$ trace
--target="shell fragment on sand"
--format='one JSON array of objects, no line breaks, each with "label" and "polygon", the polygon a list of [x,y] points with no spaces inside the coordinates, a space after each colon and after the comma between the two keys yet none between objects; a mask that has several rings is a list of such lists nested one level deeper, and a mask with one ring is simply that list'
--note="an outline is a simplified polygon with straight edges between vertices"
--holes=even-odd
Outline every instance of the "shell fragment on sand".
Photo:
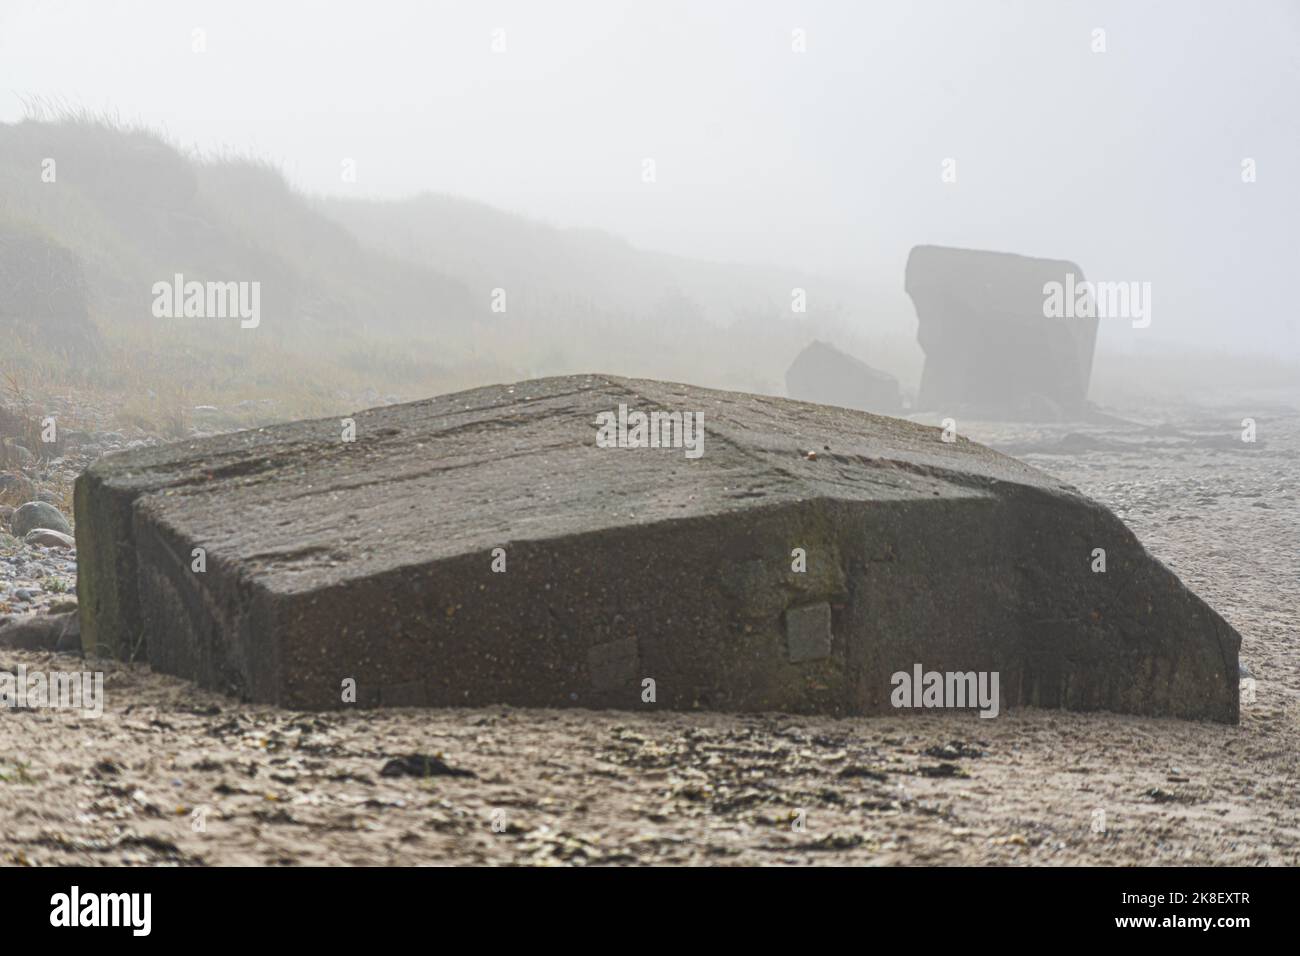
[{"label": "shell fragment on sand", "polygon": [[[863,714],[891,712],[891,674],[913,671],[998,672],[1002,711],[1024,705],[1237,721],[1239,636],[1144,548],[1110,511],[1024,463],[909,421],[790,400],[587,374],[484,388],[355,413],[353,441],[340,419],[307,421],[147,448],[101,459],[77,480],[76,512],[82,640],[87,653],[147,659],[154,668],[259,702],[310,709],[343,707],[349,685],[361,705],[483,705],[705,708]],[[620,407],[694,414],[707,433],[704,455],[694,460],[671,447],[598,446],[597,422]],[[1094,571],[1097,548],[1106,550],[1105,572]]]}]

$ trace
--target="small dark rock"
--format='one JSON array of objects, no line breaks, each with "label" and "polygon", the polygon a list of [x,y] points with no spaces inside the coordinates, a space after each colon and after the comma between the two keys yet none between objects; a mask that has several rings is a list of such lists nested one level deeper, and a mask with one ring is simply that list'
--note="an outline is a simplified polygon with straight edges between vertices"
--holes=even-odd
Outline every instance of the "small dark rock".
[{"label": "small dark rock", "polygon": [[421,778],[437,776],[468,777],[475,777],[474,772],[448,766],[439,756],[412,754],[389,759],[380,770],[380,775],[386,777],[411,776]]},{"label": "small dark rock", "polygon": [[814,841],[807,842],[797,845],[794,849],[806,851],[840,851],[853,849],[859,847],[865,842],[865,838],[860,834],[836,834],[832,833]]},{"label": "small dark rock", "polygon": [[952,763],[945,762],[935,765],[918,767],[918,771],[922,776],[935,778],[952,777],[964,777],[969,775],[958,766]]},{"label": "small dark rock", "polygon": [[857,766],[844,767],[837,776],[844,779],[855,778],[867,778],[873,780],[882,782],[886,780],[886,774],[880,771],[865,767]]}]

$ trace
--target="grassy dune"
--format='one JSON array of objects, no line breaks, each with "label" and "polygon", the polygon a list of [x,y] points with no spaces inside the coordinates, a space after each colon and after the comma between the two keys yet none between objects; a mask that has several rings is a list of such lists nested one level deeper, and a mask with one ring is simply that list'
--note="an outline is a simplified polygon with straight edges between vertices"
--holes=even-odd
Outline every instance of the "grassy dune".
[{"label": "grassy dune", "polygon": [[[156,133],[105,117],[36,106],[26,121],[0,126],[0,240],[47,243],[75,261],[66,280],[83,284],[87,325],[0,301],[0,368],[19,394],[71,388],[127,397],[117,410],[122,419],[180,433],[194,405],[231,406],[273,398],[276,419],[355,408],[358,396],[374,393],[412,398],[489,382],[597,369],[780,394],[790,358],[812,337],[831,337],[882,367],[916,365],[915,346],[903,338],[857,334],[841,300],[819,293],[807,315],[790,316],[789,289],[815,282],[794,272],[696,262],[636,249],[613,236],[540,225],[478,204],[429,196],[392,204],[319,199],[296,192],[277,169],[252,157],[185,154]],[[188,281],[260,281],[263,319],[257,329],[241,329],[236,320],[154,317],[152,286],[179,273]],[[507,289],[507,311],[492,311],[492,289]]]}]

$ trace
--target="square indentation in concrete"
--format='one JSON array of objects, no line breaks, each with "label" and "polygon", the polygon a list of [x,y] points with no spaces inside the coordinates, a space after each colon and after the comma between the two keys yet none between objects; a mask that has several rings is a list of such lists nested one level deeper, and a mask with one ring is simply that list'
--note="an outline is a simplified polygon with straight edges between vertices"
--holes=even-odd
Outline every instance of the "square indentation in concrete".
[{"label": "square indentation in concrete", "polygon": [[831,628],[831,609],[829,603],[824,602],[803,607],[787,609],[785,613],[785,627],[788,657],[793,663],[823,659],[830,656],[832,639]]}]

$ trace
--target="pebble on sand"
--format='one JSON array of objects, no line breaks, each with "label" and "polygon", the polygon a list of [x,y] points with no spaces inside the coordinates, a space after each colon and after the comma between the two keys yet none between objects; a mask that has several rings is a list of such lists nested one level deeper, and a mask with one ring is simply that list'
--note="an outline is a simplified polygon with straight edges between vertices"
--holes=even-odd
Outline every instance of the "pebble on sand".
[{"label": "pebble on sand", "polygon": [[17,509],[11,517],[10,521],[13,534],[18,537],[24,537],[30,532],[37,529],[47,529],[70,535],[73,531],[68,521],[58,509],[49,503],[40,501],[28,501]]},{"label": "pebble on sand", "polygon": [[24,541],[27,545],[71,549],[75,548],[75,539],[69,535],[52,529],[44,528],[36,528],[24,535]]}]

